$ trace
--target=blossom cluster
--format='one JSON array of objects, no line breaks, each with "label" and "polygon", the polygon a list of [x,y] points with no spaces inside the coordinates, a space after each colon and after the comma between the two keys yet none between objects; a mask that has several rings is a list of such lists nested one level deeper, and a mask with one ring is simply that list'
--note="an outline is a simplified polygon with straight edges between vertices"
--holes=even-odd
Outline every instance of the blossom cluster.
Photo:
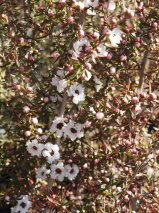
[{"label": "blossom cluster", "polygon": [[66,123],[68,119],[67,118],[59,117],[55,117],[55,119],[54,119],[52,124],[50,128],[50,132],[52,132],[52,133],[56,132],[56,136],[59,138],[63,136],[62,135],[65,137],[67,137],[68,136],[73,142],[76,138],[80,138],[84,136],[83,127],[84,129],[84,124],[78,123],[74,122],[76,121],[71,120],[70,119],[68,123]]},{"label": "blossom cluster", "polygon": [[32,206],[32,202],[28,200],[28,195],[22,195],[17,199],[18,203],[17,206],[14,207],[11,211],[11,213],[27,213],[29,208]]}]

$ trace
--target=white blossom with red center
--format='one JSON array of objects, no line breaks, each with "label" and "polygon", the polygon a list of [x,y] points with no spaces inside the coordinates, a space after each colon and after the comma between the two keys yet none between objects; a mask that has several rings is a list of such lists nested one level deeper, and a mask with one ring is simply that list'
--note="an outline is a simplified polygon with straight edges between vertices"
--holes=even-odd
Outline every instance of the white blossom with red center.
[{"label": "white blossom with red center", "polygon": [[85,99],[84,88],[79,84],[75,85],[72,85],[67,92],[68,92],[68,96],[73,96],[73,100],[72,98],[73,103],[77,104],[81,101],[84,101]]},{"label": "white blossom with red center", "polygon": [[35,139],[31,141],[27,141],[26,145],[27,147],[28,152],[33,156],[41,156],[41,153],[44,147],[44,145],[40,143],[39,144],[37,139]]},{"label": "white blossom with red center", "polygon": [[66,176],[69,180],[73,181],[72,180],[76,178],[76,177],[79,172],[78,166],[74,164],[72,166],[68,164],[68,165],[65,166],[66,172]]},{"label": "white blossom with red center", "polygon": [[44,151],[42,153],[43,156],[46,157],[48,163],[50,164],[54,162],[54,161],[59,159],[60,158],[59,147],[57,144],[54,145],[50,143],[46,143],[44,147]]},{"label": "white blossom with red center", "polygon": [[28,200],[28,195],[22,195],[18,198],[17,202],[18,200],[18,205],[14,207],[11,211],[11,213],[27,213],[29,208],[32,206],[32,202]]},{"label": "white blossom with red center", "polygon": [[58,179],[59,181],[63,181],[65,176],[66,176],[66,171],[63,165],[63,162],[59,162],[58,164],[52,164],[51,167],[51,171],[50,175],[52,179]]},{"label": "white blossom with red center", "polygon": [[47,170],[46,165],[42,165],[42,167],[40,168],[38,168],[38,173],[37,171],[36,178],[38,179],[45,180],[48,174],[50,174],[50,169],[48,169]]},{"label": "white blossom with red center", "polygon": [[55,117],[55,119],[54,119],[52,124],[50,128],[50,132],[54,133],[55,132],[56,132],[56,136],[59,138],[62,137],[64,129],[64,128],[66,125],[67,118],[59,117]]},{"label": "white blossom with red center", "polygon": [[84,124],[77,123],[72,120],[71,119],[65,128],[64,130],[64,134],[65,138],[67,135],[73,142],[76,138],[80,138],[84,136],[84,132],[82,130],[84,126]]}]

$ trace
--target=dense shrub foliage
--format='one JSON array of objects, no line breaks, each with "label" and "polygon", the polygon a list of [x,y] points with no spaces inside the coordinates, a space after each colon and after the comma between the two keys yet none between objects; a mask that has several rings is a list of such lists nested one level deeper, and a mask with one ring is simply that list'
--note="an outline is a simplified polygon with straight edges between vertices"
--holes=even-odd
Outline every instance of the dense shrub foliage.
[{"label": "dense shrub foliage", "polygon": [[0,206],[12,205],[12,213],[41,212],[82,212],[92,213],[101,212],[106,213],[133,212],[147,213],[154,212],[159,212],[159,136],[158,132],[159,114],[159,45],[158,31],[159,11],[158,4],[153,0],[143,0],[142,2],[134,0],[112,0],[108,1],[96,0],[86,0],[82,1],[70,0],[0,0],[0,84],[1,124],[0,175],[1,199]]}]

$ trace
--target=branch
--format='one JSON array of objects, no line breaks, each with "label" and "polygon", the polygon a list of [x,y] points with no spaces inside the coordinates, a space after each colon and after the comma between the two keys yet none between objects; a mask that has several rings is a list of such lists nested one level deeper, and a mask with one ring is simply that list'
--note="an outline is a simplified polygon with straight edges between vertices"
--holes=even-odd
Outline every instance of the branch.
[{"label": "branch", "polygon": [[138,91],[139,93],[143,91],[144,79],[144,73],[145,69],[148,59],[149,51],[146,50],[144,53],[143,60],[142,61],[141,70],[139,72],[139,79],[140,77],[139,82]]}]

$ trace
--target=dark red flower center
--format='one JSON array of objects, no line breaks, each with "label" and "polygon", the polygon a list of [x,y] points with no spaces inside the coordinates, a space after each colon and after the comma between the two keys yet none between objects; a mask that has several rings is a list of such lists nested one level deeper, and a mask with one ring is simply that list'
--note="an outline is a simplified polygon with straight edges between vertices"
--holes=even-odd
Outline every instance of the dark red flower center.
[{"label": "dark red flower center", "polygon": [[56,171],[57,174],[61,174],[62,170],[59,168],[57,168]]},{"label": "dark red flower center", "polygon": [[58,123],[56,127],[61,130],[64,125],[63,123]]},{"label": "dark red flower center", "polygon": [[70,129],[72,133],[77,133],[77,130],[74,128],[72,128]]}]

